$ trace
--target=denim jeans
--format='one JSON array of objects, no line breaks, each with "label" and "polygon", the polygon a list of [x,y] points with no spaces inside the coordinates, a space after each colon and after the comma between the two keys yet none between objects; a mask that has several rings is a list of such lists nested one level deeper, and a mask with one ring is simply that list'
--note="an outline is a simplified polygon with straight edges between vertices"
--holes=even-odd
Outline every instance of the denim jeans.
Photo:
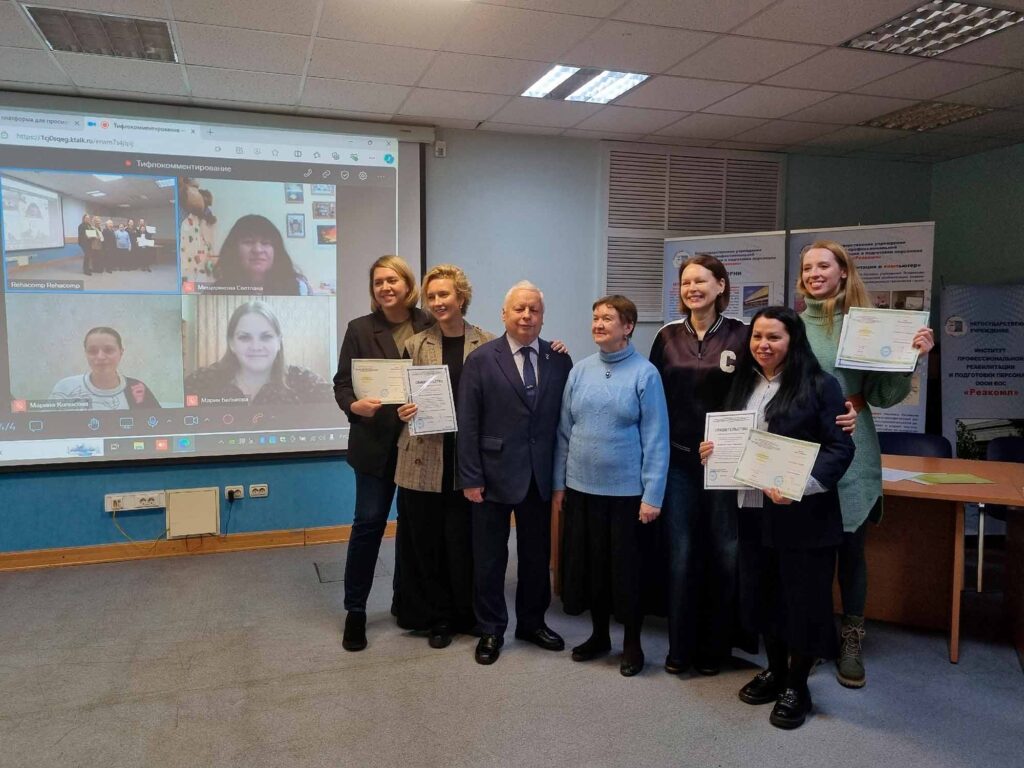
[{"label": "denim jeans", "polygon": [[669,657],[685,667],[693,663],[695,656],[705,660],[718,661],[729,657],[736,621],[737,515],[734,494],[723,492],[704,492],[703,487],[703,468],[699,465],[688,467],[673,463],[669,468],[662,514],[668,538],[669,567],[668,604]]},{"label": "denim jeans", "polygon": [[394,481],[355,471],[356,489],[354,517],[351,536],[348,545],[344,579],[345,596],[344,605],[346,611],[365,612],[381,544],[396,488]]}]

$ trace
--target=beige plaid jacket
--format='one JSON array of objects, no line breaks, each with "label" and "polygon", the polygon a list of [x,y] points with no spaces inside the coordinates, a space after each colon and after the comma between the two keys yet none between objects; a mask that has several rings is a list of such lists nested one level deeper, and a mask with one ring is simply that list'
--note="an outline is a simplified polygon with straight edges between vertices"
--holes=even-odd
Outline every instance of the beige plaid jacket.
[{"label": "beige plaid jacket", "polygon": [[[443,465],[443,435],[410,436],[407,424],[402,430],[398,442],[398,458],[395,479],[396,485],[413,490],[435,492],[441,492]],[[442,365],[442,344],[440,327],[435,325],[414,336],[406,342],[405,348],[414,365]],[[464,358],[481,345],[494,338],[493,334],[467,323],[465,335]],[[458,473],[456,468],[455,477],[458,484]]]}]

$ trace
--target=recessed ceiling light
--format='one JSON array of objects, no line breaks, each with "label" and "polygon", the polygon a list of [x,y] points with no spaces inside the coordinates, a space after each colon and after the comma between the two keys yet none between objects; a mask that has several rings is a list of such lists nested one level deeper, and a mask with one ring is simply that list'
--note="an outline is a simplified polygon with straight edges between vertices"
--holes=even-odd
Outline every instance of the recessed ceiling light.
[{"label": "recessed ceiling light", "polygon": [[988,113],[992,109],[968,105],[937,102],[923,102],[859,124],[863,126],[921,132],[952,124]]},{"label": "recessed ceiling light", "polygon": [[1024,14],[1014,11],[940,0],[927,3],[858,37],[843,43],[844,47],[926,57],[932,57],[1024,21]]},{"label": "recessed ceiling light", "polygon": [[93,197],[101,197],[106,196],[106,193],[99,190],[95,190],[91,191],[88,191],[86,194]]},{"label": "recessed ceiling light", "polygon": [[649,75],[642,74],[608,71],[604,71],[567,96],[565,100],[606,104],[647,80]]},{"label": "recessed ceiling light", "polygon": [[645,74],[614,72],[591,67],[582,68],[556,64],[535,83],[522,93],[522,96],[555,100],[579,101],[594,103],[608,103],[646,80],[649,76]]},{"label": "recessed ceiling light", "polygon": [[106,182],[110,182],[118,180],[124,177],[120,175],[98,174],[91,174],[96,178],[101,181]]},{"label": "recessed ceiling light", "polygon": [[547,97],[554,89],[570,77],[579,71],[579,67],[574,67],[562,65],[555,65],[539,79],[525,91],[521,95],[526,97],[541,98]]},{"label": "recessed ceiling light", "polygon": [[168,24],[164,21],[31,5],[24,5],[25,9],[51,50],[167,62],[178,62]]}]

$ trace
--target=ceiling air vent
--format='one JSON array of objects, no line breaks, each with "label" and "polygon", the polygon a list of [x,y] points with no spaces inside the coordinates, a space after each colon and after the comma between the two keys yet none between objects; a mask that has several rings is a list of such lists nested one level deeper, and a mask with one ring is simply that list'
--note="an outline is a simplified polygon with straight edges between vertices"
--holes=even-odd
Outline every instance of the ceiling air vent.
[{"label": "ceiling air vent", "polygon": [[164,62],[177,62],[177,57],[167,23],[163,21],[77,11],[57,8],[26,5],[25,9],[51,49],[57,51],[80,53]]}]

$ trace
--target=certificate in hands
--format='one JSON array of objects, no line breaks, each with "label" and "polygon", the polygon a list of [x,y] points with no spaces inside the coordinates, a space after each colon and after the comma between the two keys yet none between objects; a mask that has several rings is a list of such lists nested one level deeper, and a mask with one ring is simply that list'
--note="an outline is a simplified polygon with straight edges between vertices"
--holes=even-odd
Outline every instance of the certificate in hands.
[{"label": "certificate in hands", "polygon": [[737,490],[747,487],[733,480],[733,475],[748,438],[748,434],[756,425],[756,411],[725,411],[723,412],[710,412],[706,414],[704,440],[714,442],[714,451],[705,464],[704,479],[704,489],[709,490]]},{"label": "certificate in hands", "polygon": [[775,487],[781,491],[782,495],[795,501],[800,501],[804,492],[820,447],[819,444],[786,437],[754,429],[750,432],[734,474],[734,479],[748,486],[762,490]]},{"label": "certificate in hands", "polygon": [[844,316],[837,354],[836,367],[854,369],[911,373],[918,363],[918,350],[913,347],[913,339],[918,330],[928,324],[929,313],[924,311],[892,310],[854,307]]},{"label": "certificate in hands", "polygon": [[405,369],[405,376],[409,394],[409,401],[417,405],[417,413],[409,423],[409,434],[414,435],[425,435],[457,431],[456,414],[449,373],[447,364],[438,366],[411,366]]},{"label": "certificate in hands", "polygon": [[404,404],[407,399],[406,395],[404,371],[411,366],[411,359],[352,359],[351,372],[354,392],[357,399],[377,398],[384,404]]}]

